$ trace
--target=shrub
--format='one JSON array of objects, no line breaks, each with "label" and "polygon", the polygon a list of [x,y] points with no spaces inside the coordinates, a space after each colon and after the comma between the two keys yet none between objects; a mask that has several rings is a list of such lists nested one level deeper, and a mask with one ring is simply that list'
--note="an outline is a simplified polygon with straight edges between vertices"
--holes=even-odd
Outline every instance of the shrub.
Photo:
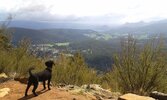
[{"label": "shrub", "polygon": [[0,27],[0,73],[3,72],[4,72],[9,75],[12,73],[16,73],[16,77],[20,77],[20,76],[24,77],[27,76],[28,73],[27,72],[30,66],[36,66],[38,71],[42,66],[42,61],[38,59],[34,56],[30,54],[29,50],[30,42],[28,39],[23,38],[20,42],[18,46],[19,47],[13,47],[11,43],[11,39],[9,33],[10,32],[5,25],[4,25]]},{"label": "shrub", "polygon": [[145,95],[149,93],[154,90],[163,91],[167,90],[166,89],[165,85],[166,81],[166,56],[164,55],[162,41],[160,40],[154,39],[149,42],[143,47],[140,49],[138,45],[136,44],[136,40],[130,36],[129,36],[127,40],[122,43],[122,47],[121,52],[114,57],[114,68],[112,72],[110,73],[114,73],[115,77],[117,78],[117,82],[122,92],[129,92]]},{"label": "shrub", "polygon": [[79,85],[86,84],[95,83],[97,82],[96,71],[90,68],[88,68],[88,67],[85,63],[83,58],[80,53],[76,53],[73,57],[69,57],[65,56],[62,54],[58,59],[56,63],[56,65],[53,70],[53,78],[52,76],[53,82],[57,83],[72,84]]}]

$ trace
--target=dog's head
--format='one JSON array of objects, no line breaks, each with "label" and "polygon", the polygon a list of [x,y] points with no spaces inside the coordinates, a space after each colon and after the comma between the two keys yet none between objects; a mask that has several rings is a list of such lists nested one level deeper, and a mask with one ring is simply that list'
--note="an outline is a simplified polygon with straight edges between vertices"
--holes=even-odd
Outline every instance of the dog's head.
[{"label": "dog's head", "polygon": [[53,61],[51,60],[47,61],[46,60],[45,64],[48,68],[52,68],[53,65],[55,65]]}]

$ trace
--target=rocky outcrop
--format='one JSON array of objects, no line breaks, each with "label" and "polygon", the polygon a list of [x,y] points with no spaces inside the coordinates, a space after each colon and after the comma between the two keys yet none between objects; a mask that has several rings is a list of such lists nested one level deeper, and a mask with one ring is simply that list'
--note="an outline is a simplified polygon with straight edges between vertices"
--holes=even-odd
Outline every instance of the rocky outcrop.
[{"label": "rocky outcrop", "polygon": [[95,84],[91,84],[89,85],[83,85],[80,87],[73,85],[58,85],[62,88],[60,89],[63,89],[70,92],[74,94],[81,94],[91,97],[91,96],[93,97],[94,95],[95,99],[101,100],[108,99],[113,100],[117,100],[117,99],[120,95],[120,93],[116,93],[116,92],[114,93],[108,90],[104,89],[99,85]]},{"label": "rocky outcrop", "polygon": [[150,92],[150,97],[152,97],[159,100],[167,100],[167,94],[160,92],[155,91],[151,93]]},{"label": "rocky outcrop", "polygon": [[8,77],[5,73],[1,73],[0,76],[0,78],[8,78]]},{"label": "rocky outcrop", "polygon": [[79,94],[73,94],[69,92],[62,90],[61,90],[58,88],[53,86],[52,85],[51,90],[48,91],[48,89],[44,90],[42,90],[43,88],[43,84],[39,84],[37,90],[38,96],[36,97],[33,95],[31,91],[29,92],[27,97],[24,97],[25,91],[25,89],[27,85],[25,84],[23,84],[17,81],[11,80],[8,81],[0,84],[0,89],[6,88],[4,87],[10,88],[10,93],[5,96],[1,98],[0,99],[1,100],[95,100],[97,99],[94,97],[95,99],[93,99],[93,97],[88,96]]},{"label": "rocky outcrop", "polygon": [[5,73],[1,73],[0,76],[0,83],[2,83],[9,80],[10,79]]},{"label": "rocky outcrop", "polygon": [[118,98],[118,100],[156,100],[154,98],[143,96],[136,95],[136,94],[129,93],[124,95],[123,95]]},{"label": "rocky outcrop", "polygon": [[0,97],[3,97],[9,93],[10,89],[8,88],[2,88],[4,89],[0,89]]}]

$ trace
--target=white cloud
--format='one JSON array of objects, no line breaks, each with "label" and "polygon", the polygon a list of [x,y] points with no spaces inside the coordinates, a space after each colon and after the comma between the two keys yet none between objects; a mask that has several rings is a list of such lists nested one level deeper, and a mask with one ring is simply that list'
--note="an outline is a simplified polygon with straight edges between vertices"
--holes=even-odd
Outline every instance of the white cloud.
[{"label": "white cloud", "polygon": [[[26,19],[33,20],[31,19],[40,20],[66,20],[79,21],[77,20],[81,19],[84,21],[93,21],[103,22],[111,21],[111,23],[121,23],[128,22],[147,21],[155,20],[163,18],[167,18],[167,11],[166,13],[167,5],[166,7],[167,1],[165,0],[0,0],[0,14],[11,13],[15,15],[16,15],[16,19]],[[82,18],[87,18],[88,20],[84,19]]]}]

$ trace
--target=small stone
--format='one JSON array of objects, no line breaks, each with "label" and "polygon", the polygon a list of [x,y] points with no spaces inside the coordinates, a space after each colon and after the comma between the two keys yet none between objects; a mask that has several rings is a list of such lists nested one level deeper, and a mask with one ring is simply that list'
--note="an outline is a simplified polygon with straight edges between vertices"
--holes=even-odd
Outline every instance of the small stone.
[{"label": "small stone", "polygon": [[1,73],[0,76],[0,78],[8,78],[8,77],[5,73]]}]

